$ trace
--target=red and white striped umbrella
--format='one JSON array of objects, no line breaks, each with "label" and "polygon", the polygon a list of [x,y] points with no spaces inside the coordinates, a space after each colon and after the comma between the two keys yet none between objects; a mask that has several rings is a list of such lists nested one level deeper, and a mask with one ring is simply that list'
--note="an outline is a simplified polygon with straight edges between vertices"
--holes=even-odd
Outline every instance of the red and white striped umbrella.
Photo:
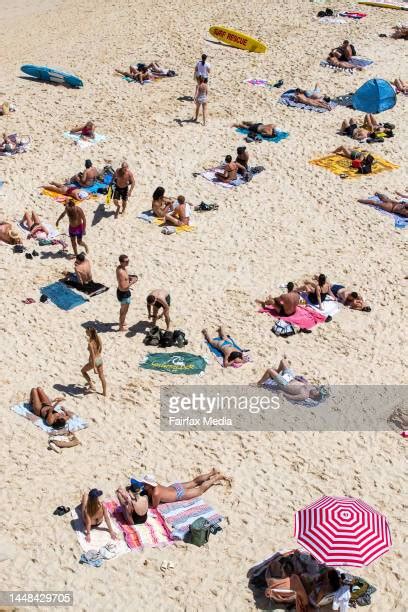
[{"label": "red and white striped umbrella", "polygon": [[391,536],[389,526],[386,518],[362,500],[349,497],[334,497],[325,496],[310,505],[296,512],[295,517],[295,536],[300,544],[306,549],[318,560],[331,566],[340,565],[348,565],[359,567],[368,565],[389,550],[391,543]]}]

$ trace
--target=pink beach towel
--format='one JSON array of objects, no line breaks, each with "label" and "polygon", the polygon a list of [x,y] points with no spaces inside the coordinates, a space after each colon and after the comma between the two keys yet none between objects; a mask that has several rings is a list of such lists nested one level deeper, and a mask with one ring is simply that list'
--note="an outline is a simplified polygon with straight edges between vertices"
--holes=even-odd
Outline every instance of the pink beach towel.
[{"label": "pink beach towel", "polygon": [[164,520],[159,512],[155,509],[149,509],[147,521],[143,524],[137,525],[129,525],[125,523],[120,504],[114,500],[109,500],[104,503],[107,510],[122,531],[126,542],[129,548],[136,551],[141,552],[147,547],[163,547],[173,543],[173,539],[169,530]]},{"label": "pink beach towel", "polygon": [[325,321],[327,317],[319,312],[315,309],[307,306],[297,306],[296,311],[292,316],[280,316],[274,307],[265,307],[259,311],[267,313],[275,318],[284,320],[303,329],[311,329],[316,325]]}]

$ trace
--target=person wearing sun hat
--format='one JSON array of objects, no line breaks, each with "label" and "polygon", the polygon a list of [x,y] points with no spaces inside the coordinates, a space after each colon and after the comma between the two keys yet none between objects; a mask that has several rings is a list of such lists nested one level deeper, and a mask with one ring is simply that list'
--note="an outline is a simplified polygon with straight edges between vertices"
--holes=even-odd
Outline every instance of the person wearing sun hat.
[{"label": "person wearing sun hat", "polygon": [[0,222],[0,241],[13,245],[22,243],[21,237],[18,231],[14,230],[11,224],[7,222]]},{"label": "person wearing sun hat", "polygon": [[116,492],[119,501],[121,505],[123,515],[126,521],[130,525],[144,524],[147,520],[148,506],[148,496],[144,489],[144,483],[133,478],[130,478],[130,486],[127,486],[126,489],[118,488]]},{"label": "person wearing sun hat", "polygon": [[117,537],[112,527],[108,512],[100,499],[103,494],[101,490],[94,488],[87,493],[84,493],[82,498],[81,505],[82,517],[85,530],[85,537],[87,542],[90,542],[90,534],[91,528],[99,526],[104,520],[108,528],[111,538],[115,540]]}]

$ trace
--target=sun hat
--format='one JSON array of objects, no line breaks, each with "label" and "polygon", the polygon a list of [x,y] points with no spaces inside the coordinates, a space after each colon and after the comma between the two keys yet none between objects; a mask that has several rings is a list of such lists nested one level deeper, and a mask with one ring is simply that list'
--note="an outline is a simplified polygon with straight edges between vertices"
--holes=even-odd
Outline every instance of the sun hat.
[{"label": "sun hat", "polygon": [[150,485],[154,487],[158,486],[158,483],[157,483],[155,478],[154,475],[148,474],[149,475],[145,475],[141,480],[141,483],[144,483]]},{"label": "sun hat", "polygon": [[94,488],[89,491],[89,497],[94,498],[95,498],[99,497],[103,495],[103,493],[102,491],[95,488]]}]

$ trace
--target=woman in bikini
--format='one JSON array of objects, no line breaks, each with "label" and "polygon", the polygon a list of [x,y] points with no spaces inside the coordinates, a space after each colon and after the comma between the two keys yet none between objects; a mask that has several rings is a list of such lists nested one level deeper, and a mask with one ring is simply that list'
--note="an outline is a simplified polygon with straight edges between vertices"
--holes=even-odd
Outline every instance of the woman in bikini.
[{"label": "woman in bikini", "polygon": [[323,310],[322,304],[328,295],[334,300],[336,299],[331,289],[331,285],[327,278],[324,274],[318,274],[320,275],[313,277],[312,281],[306,280],[303,286],[295,288],[295,291],[299,293],[303,291],[303,292],[307,292],[309,302],[314,306],[318,306],[319,310]]},{"label": "woman in bikini", "polygon": [[116,494],[121,505],[122,511],[126,521],[129,525],[136,525],[145,523],[147,519],[148,507],[149,499],[142,483],[132,478],[130,486],[126,487],[126,489],[121,488],[117,489]]},{"label": "woman in bikini", "polygon": [[196,106],[196,111],[194,121],[197,121],[199,113],[200,107],[202,108],[203,120],[203,125],[207,124],[206,123],[206,112],[208,100],[208,79],[200,75],[196,89],[194,99]]},{"label": "woman in bikini", "polygon": [[165,189],[161,186],[156,188],[153,194],[152,199],[152,210],[155,216],[159,218],[164,218],[168,213],[172,211],[174,199],[165,196]]},{"label": "woman in bikini", "polygon": [[81,139],[86,140],[91,140],[95,138],[95,125],[92,121],[88,121],[85,125],[81,126],[77,126],[70,130],[70,133],[79,135]]},{"label": "woman in bikini", "polygon": [[47,229],[41,222],[37,214],[33,210],[30,214],[27,210],[24,215],[22,220],[22,224],[29,232],[28,237],[38,239],[46,239],[49,233]]},{"label": "woman in bikini", "polygon": [[377,193],[374,195],[379,199],[374,200],[366,199],[359,199],[358,202],[360,203],[377,207],[387,212],[393,213],[405,218],[408,218],[408,198],[403,198],[399,201],[390,199],[389,197],[383,194]]},{"label": "woman in bikini", "polygon": [[55,429],[60,429],[65,427],[67,422],[73,415],[73,413],[66,411],[63,407],[58,405],[64,398],[61,397],[55,398],[52,402],[41,387],[32,388],[30,394],[30,403],[34,414],[44,420],[45,424]]},{"label": "woman in bikini", "polygon": [[223,367],[227,367],[237,365],[242,365],[244,362],[244,357],[242,352],[235,347],[230,337],[226,335],[221,325],[217,330],[221,340],[215,340],[211,339],[206,329],[202,329],[202,333],[207,342],[213,347],[219,350],[223,356]]},{"label": "woman in bikini", "polygon": [[105,520],[107,526],[112,539],[118,539],[114,531],[113,531],[109,515],[104,505],[99,499],[103,494],[103,492],[94,488],[89,491],[89,493],[84,493],[81,502],[81,509],[83,522],[85,529],[86,542],[90,542],[90,532],[92,527],[98,527]]},{"label": "woman in bikini", "polygon": [[85,379],[89,391],[95,391],[95,387],[88,373],[92,369],[99,377],[102,387],[102,392],[103,396],[107,397],[107,386],[103,368],[102,349],[102,343],[95,328],[90,327],[86,329],[86,333],[88,340],[89,359],[87,364],[80,370]]},{"label": "woman in bikini", "polygon": [[50,182],[50,184],[44,185],[42,187],[43,189],[66,196],[79,201],[89,198],[90,196],[89,192],[84,189],[79,188],[75,186],[66,185],[56,182]]},{"label": "woman in bikini", "polygon": [[12,228],[12,224],[5,222],[0,222],[0,241],[8,244],[13,245],[22,244],[22,240],[18,232]]}]

